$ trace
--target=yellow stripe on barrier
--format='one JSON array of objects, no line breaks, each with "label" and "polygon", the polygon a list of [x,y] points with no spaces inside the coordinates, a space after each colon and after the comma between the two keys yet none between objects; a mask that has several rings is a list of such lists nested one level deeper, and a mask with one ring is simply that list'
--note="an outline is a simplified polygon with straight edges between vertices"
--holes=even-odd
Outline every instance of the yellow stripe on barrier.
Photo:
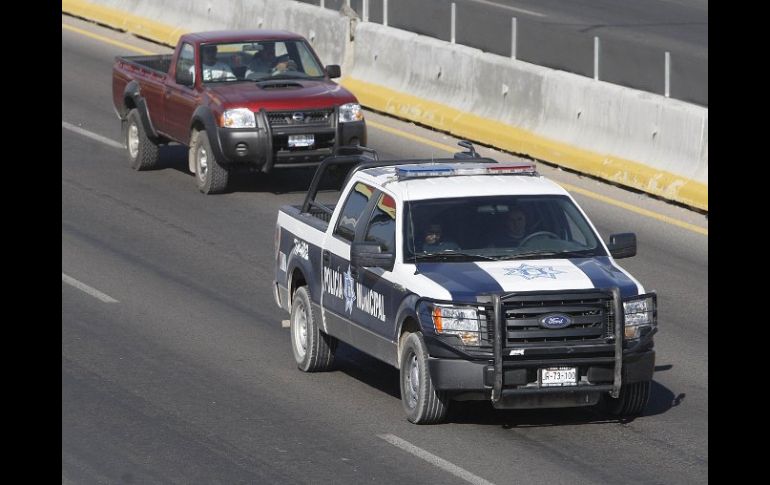
[{"label": "yellow stripe on barrier", "polygon": [[157,53],[137,47],[93,33],[71,26],[66,24],[62,24],[62,28],[96,40],[129,50],[142,54],[151,55]]},{"label": "yellow stripe on barrier", "polygon": [[701,209],[708,210],[708,189],[706,185],[668,172],[652,168],[642,164],[611,155],[592,152],[542,137],[518,128],[461,111],[444,105],[392,90],[382,86],[347,77],[341,80],[341,84],[354,93],[363,105],[399,118],[404,118],[466,138],[512,152],[526,155],[588,174]]},{"label": "yellow stripe on barrier", "polygon": [[189,32],[179,27],[174,27],[112,8],[94,4],[84,0],[62,0],[62,12],[85,18],[115,28],[164,44],[174,47],[182,33]]}]

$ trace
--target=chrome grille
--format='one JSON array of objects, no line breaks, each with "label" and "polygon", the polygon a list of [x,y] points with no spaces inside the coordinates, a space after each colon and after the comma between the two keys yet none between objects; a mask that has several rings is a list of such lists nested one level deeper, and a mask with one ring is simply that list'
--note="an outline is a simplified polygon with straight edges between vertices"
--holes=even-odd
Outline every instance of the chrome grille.
[{"label": "chrome grille", "polygon": [[[543,295],[518,296],[503,302],[503,313],[506,323],[507,337],[504,342],[506,347],[530,343],[590,341],[604,341],[614,335],[614,308],[611,294],[594,292],[583,294]],[[539,324],[542,318],[550,314],[568,315],[573,323],[564,329],[552,329],[544,328]],[[489,344],[493,343],[495,330],[493,325],[494,313],[490,308],[486,316],[489,323],[482,333]]]},{"label": "chrome grille", "polygon": [[268,121],[272,127],[303,126],[332,126],[333,116],[333,110],[326,110],[285,111],[267,112]]}]

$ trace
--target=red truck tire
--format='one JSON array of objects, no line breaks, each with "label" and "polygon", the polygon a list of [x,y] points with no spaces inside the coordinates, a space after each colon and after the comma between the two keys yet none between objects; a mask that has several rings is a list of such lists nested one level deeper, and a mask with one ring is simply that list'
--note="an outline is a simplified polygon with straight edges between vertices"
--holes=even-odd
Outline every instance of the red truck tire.
[{"label": "red truck tire", "polygon": [[229,176],[229,172],[227,168],[223,166],[218,162],[209,142],[208,136],[205,130],[197,131],[192,132],[189,155],[193,160],[193,166],[195,170],[196,180],[199,190],[205,194],[216,194],[224,192],[227,187]]},{"label": "red truck tire", "polygon": [[135,170],[140,171],[155,168],[159,162],[159,146],[148,138],[137,109],[132,109],[129,113],[123,125],[124,130],[124,139],[127,150],[129,161],[129,165]]}]

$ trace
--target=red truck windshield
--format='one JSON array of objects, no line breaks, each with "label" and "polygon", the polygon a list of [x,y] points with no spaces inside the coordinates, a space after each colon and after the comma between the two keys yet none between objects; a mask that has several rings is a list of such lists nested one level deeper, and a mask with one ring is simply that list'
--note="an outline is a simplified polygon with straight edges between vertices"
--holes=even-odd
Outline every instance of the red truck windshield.
[{"label": "red truck windshield", "polygon": [[202,81],[206,83],[243,81],[248,80],[256,81],[268,79],[291,79],[320,78],[324,76],[324,71],[305,42],[298,40],[286,40],[284,41],[262,41],[208,44],[201,45],[200,50]]}]

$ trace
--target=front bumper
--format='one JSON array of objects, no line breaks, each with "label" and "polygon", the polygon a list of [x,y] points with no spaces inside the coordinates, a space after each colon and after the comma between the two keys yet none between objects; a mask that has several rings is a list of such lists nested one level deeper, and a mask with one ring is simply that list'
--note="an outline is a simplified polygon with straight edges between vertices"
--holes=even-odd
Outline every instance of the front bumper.
[{"label": "front bumper", "polygon": [[[595,404],[600,394],[612,391],[614,376],[614,359],[610,357],[567,357],[561,358],[535,359],[523,361],[505,361],[503,365],[501,393],[500,401],[494,407],[509,409],[514,408],[567,407]],[[466,393],[470,394],[475,393],[482,399],[490,399],[495,385],[495,365],[489,361],[474,361],[444,358],[429,358],[428,366],[433,384],[437,389],[457,394]],[[627,383],[649,381],[653,377],[655,362],[655,350],[648,350],[631,354],[624,357],[622,363],[622,382]],[[562,366],[578,367],[578,385],[561,387],[539,387],[537,380],[538,369],[548,367],[564,367]]]},{"label": "front bumper", "polygon": [[[256,129],[241,129],[217,128],[217,136],[223,163],[229,165],[240,165],[267,172],[275,168],[283,168],[316,166],[325,158],[332,155],[337,147],[347,145],[357,145],[366,146],[367,140],[365,120],[342,123],[337,122],[338,116],[335,110],[332,122],[325,125],[287,126],[271,126],[268,120],[268,113],[264,110],[256,113],[257,125]],[[288,137],[292,135],[310,135],[314,135],[315,145],[307,148],[288,148]]]},{"label": "front bumper", "polygon": [[[445,338],[430,335],[425,340],[431,356],[428,363],[429,370],[434,387],[465,399],[490,399],[495,408],[569,407],[595,404],[603,392],[617,398],[622,385],[652,380],[655,362],[652,338],[658,330],[656,324],[638,340],[626,341],[624,337],[624,312],[619,290],[614,288],[605,290],[570,290],[543,292],[525,292],[495,295],[485,304],[487,316],[485,325],[492,335],[486,340],[492,345],[469,354],[467,346],[464,350],[450,346]],[[567,302],[565,309],[583,304],[580,308],[571,308],[582,312],[591,309],[589,319],[606,323],[602,326],[575,330],[576,335],[592,335],[582,340],[567,341],[569,329],[543,342],[519,340],[528,331],[521,331],[521,320],[517,321],[513,315],[530,313],[541,308],[550,313],[558,301]],[[539,370],[556,367],[576,368],[577,380],[575,384],[560,386],[542,386],[539,380]],[[540,329],[526,337],[542,337],[549,333]],[[429,331],[431,325],[421,313],[423,330]],[[525,308],[516,305],[524,302],[531,305]],[[596,313],[597,305],[605,310]]]}]

